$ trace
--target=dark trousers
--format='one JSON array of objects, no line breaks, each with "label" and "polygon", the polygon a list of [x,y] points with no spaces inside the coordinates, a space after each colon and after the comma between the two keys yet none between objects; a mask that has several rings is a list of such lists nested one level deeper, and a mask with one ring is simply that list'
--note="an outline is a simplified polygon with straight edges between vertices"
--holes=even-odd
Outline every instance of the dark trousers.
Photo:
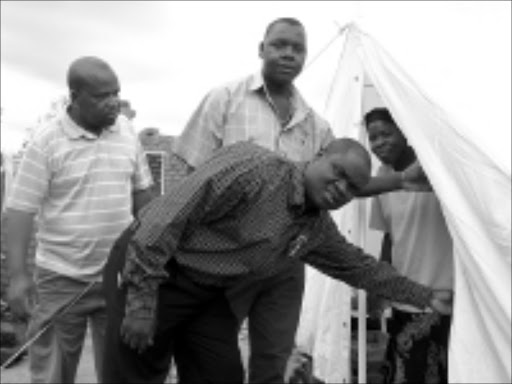
[{"label": "dark trousers", "polygon": [[435,313],[411,313],[398,310],[394,308],[389,326],[389,340],[383,370],[385,383],[434,383],[439,384],[448,383],[448,346],[451,322],[451,316],[446,316]]},{"label": "dark trousers", "polygon": [[263,383],[282,383],[287,362],[295,345],[295,337],[300,314],[304,285],[304,264],[297,262],[287,269],[269,278],[257,281],[249,280],[235,287],[228,292],[228,298],[240,321],[247,317],[250,347],[248,380],[250,384]]},{"label": "dark trousers", "polygon": [[114,247],[104,272],[104,282],[107,298],[107,327],[105,345],[105,374],[104,381],[108,383],[164,383],[170,370],[171,360],[174,356],[180,383],[243,383],[243,367],[238,346],[238,322],[229,305],[222,289],[195,284],[178,268],[174,267],[169,279],[160,286],[158,294],[157,321],[153,345],[141,353],[132,349],[120,339],[120,328],[124,315],[126,291],[117,285],[117,276],[123,265],[127,236],[123,234]]}]

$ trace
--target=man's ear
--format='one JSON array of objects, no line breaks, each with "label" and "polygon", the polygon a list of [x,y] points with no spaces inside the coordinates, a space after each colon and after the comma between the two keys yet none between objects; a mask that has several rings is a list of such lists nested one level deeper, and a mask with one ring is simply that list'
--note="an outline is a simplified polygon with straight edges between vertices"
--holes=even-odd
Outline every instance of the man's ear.
[{"label": "man's ear", "polygon": [[264,43],[265,42],[260,42],[259,47],[259,56],[262,60],[263,59]]},{"label": "man's ear", "polygon": [[75,101],[78,95],[78,92],[75,90],[70,90],[70,99],[71,103]]}]

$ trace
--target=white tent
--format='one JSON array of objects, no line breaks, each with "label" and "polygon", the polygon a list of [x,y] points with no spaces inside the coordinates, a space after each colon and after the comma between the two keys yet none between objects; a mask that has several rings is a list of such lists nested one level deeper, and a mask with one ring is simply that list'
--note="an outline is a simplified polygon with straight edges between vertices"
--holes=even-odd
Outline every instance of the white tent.
[{"label": "white tent", "polygon": [[[379,103],[388,107],[410,143],[414,147],[439,199],[454,242],[455,276],[455,301],[449,353],[449,381],[455,383],[512,383],[511,356],[511,173],[501,168],[480,148],[466,136],[464,126],[432,101],[374,40],[354,25],[349,25],[344,32],[345,44],[333,82],[325,114],[337,136],[351,136],[366,142],[365,134],[361,126],[362,114]],[[348,323],[350,311],[350,289],[310,270],[298,338],[299,345],[305,346],[315,359],[315,375],[328,382],[348,382],[350,328]],[[352,203],[335,214],[341,229],[350,239],[368,249],[370,234],[366,228],[366,202],[362,200]]]}]

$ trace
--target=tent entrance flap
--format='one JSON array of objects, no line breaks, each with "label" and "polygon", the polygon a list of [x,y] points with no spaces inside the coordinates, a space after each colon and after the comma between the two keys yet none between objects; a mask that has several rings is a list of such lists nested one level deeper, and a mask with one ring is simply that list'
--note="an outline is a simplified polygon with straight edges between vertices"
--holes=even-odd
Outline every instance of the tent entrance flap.
[{"label": "tent entrance flap", "polygon": [[[367,144],[360,122],[364,113],[375,106],[387,106],[416,153],[437,195],[454,242],[455,280],[454,310],[449,352],[449,381],[459,383],[512,383],[512,332],[510,325],[512,321],[511,219],[511,177],[498,166],[490,154],[468,139],[467,128],[452,118],[438,105],[429,98],[376,41],[353,25],[346,28],[345,45],[329,93],[325,116],[330,123],[336,136],[349,136]],[[338,367],[346,358],[348,349],[340,350],[340,345],[346,346],[347,330],[337,333],[336,328],[343,325],[343,317],[324,316],[320,309],[317,315],[324,323],[321,327],[310,330],[310,341],[322,337],[325,342],[312,344],[313,354],[337,362]],[[350,225],[346,220],[361,222],[364,218],[350,215],[359,211],[350,204],[336,218],[340,228],[359,228],[353,221]],[[342,382],[346,377],[335,376],[335,368],[326,363],[316,375],[326,381]],[[341,289],[335,285],[322,283],[322,301],[333,294],[330,289]],[[338,297],[338,304],[344,303],[344,310],[350,313],[349,299]],[[331,338],[328,344],[320,333],[330,328]]]}]

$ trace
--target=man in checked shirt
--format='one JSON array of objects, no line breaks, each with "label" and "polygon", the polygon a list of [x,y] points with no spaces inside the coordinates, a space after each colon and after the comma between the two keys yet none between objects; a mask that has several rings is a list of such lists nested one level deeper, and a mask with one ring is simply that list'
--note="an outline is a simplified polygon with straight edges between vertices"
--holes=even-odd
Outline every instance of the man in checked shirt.
[{"label": "man in checked shirt", "polygon": [[[446,313],[451,310],[451,292],[431,290],[400,275],[388,264],[379,261],[346,241],[327,212],[347,203],[365,187],[370,179],[371,161],[367,151],[353,139],[338,139],[331,142],[322,153],[311,162],[292,162],[269,150],[252,143],[241,142],[219,149],[213,157],[166,194],[150,202],[115,244],[105,270],[105,280],[110,292],[106,347],[106,382],[164,382],[168,372],[171,356],[175,357],[180,383],[243,383],[244,375],[238,344],[238,320],[225,294],[248,278],[254,281],[264,280],[304,262],[335,278],[361,289],[401,302]],[[115,266],[125,256],[127,261],[121,275]]]},{"label": "man in checked shirt", "polygon": [[[259,55],[262,60],[262,69],[257,73],[213,89],[201,102],[184,129],[175,151],[190,167],[191,171],[213,155],[219,148],[240,141],[251,141],[294,161],[309,161],[334,138],[328,123],[317,114],[306,102],[292,83],[302,70],[307,52],[305,30],[299,20],[284,17],[269,24],[259,48]],[[241,324],[247,318],[249,342],[248,380],[250,384],[279,382],[282,378],[287,361],[295,344],[295,337],[302,301],[305,279],[304,265],[297,263],[293,267],[259,280],[244,279],[239,285],[232,287],[228,293],[229,301]]]}]

